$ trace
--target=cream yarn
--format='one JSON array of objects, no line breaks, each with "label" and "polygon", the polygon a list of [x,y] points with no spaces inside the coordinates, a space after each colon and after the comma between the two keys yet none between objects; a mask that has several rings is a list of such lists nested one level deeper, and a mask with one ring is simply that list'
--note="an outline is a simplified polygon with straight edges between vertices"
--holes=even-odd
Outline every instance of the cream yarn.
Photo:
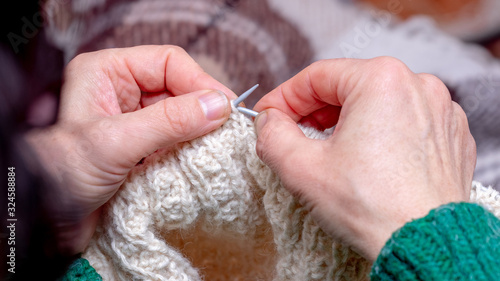
[{"label": "cream yarn", "polygon": [[[367,280],[371,265],[348,248],[335,242],[319,228],[308,213],[281,185],[279,178],[259,160],[255,152],[256,137],[252,122],[236,110],[221,128],[205,136],[179,145],[172,149],[162,150],[149,157],[132,171],[121,188],[105,207],[102,220],[88,247],[83,255],[105,280],[310,280]],[[485,205],[500,217],[500,196],[498,192],[474,183],[471,200]],[[304,132],[309,138],[326,139],[331,132],[319,132],[310,128],[303,128]]]}]

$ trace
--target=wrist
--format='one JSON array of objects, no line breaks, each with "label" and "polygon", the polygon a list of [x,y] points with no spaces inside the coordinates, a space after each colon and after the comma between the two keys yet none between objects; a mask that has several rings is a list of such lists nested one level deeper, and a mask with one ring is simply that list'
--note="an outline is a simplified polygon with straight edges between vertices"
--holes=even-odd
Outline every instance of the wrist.
[{"label": "wrist", "polygon": [[[399,212],[386,214],[379,216],[371,217],[369,221],[364,222],[365,227],[362,228],[359,241],[361,242],[358,253],[360,254],[369,261],[373,263],[378,257],[382,250],[394,235],[396,233],[406,225],[414,221],[424,217],[430,213],[428,212],[434,208],[428,206],[425,208],[412,209],[410,213],[409,210],[402,210]],[[383,214],[380,210],[379,214]],[[368,227],[366,227],[367,225],[372,225]]]},{"label": "wrist", "polygon": [[37,163],[36,168],[49,184],[45,186],[40,195],[42,212],[45,214],[50,235],[52,247],[57,253],[66,256],[72,255],[79,251],[83,251],[82,247],[74,247],[83,243],[75,243],[83,233],[89,231],[81,227],[81,221],[87,216],[83,214],[81,204],[77,204],[73,199],[75,197],[71,193],[73,177],[69,175],[68,167],[74,163],[68,163],[68,154],[65,145],[69,143],[67,134],[62,134],[60,129],[56,125],[41,129],[34,129],[28,132],[24,135],[24,139],[31,149],[29,157],[33,163]]}]

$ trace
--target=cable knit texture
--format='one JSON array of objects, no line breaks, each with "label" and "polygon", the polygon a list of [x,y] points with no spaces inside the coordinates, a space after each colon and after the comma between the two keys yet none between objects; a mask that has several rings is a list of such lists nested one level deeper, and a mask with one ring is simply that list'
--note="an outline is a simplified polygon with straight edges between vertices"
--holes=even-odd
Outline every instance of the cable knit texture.
[{"label": "cable knit texture", "polygon": [[[103,218],[84,256],[105,280],[356,280],[367,280],[371,264],[346,247],[334,241],[319,228],[305,209],[283,188],[279,179],[257,156],[255,151],[256,137],[251,120],[237,112],[233,112],[223,127],[203,137],[181,144],[174,148],[160,151],[149,157],[132,171],[123,186],[105,207]],[[500,217],[499,193],[489,188],[473,186],[472,200],[482,203]],[[326,139],[332,131],[319,132],[311,128],[303,128],[304,134],[313,139]]]}]

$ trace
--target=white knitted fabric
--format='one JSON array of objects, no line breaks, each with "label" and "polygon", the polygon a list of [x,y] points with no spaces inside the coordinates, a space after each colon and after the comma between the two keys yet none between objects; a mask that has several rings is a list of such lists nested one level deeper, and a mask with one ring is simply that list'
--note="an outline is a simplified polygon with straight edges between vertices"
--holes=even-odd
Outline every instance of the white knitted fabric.
[{"label": "white knitted fabric", "polygon": [[[255,152],[256,137],[252,122],[240,113],[234,111],[223,127],[205,136],[179,145],[173,149],[158,151],[133,170],[121,188],[105,207],[102,220],[89,246],[83,255],[105,280],[322,280],[367,280],[370,264],[351,250],[335,242],[319,228],[308,213],[282,186],[278,177],[260,161]],[[471,199],[484,205],[500,218],[500,196],[498,192],[475,183],[472,190]],[[326,139],[332,132],[319,132],[310,128],[304,128],[304,134],[315,139]]]}]

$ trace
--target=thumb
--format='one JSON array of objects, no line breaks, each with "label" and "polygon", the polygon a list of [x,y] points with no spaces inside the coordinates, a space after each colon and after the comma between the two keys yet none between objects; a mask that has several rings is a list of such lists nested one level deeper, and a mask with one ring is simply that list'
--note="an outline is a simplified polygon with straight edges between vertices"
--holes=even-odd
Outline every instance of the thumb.
[{"label": "thumb", "polygon": [[111,143],[107,146],[109,150],[105,152],[109,158],[120,157],[116,161],[131,167],[143,158],[160,148],[169,147],[177,143],[194,139],[218,128],[227,120],[231,111],[230,102],[224,93],[213,90],[204,90],[168,98],[134,112],[124,114],[116,116],[112,123],[114,137],[111,135]]},{"label": "thumb", "polygon": [[306,154],[302,153],[303,149],[315,147],[307,137],[303,133],[294,121],[286,114],[276,109],[268,109],[259,114],[255,121],[255,126],[258,137],[256,148],[259,158],[273,170],[280,175],[286,175],[291,173],[296,166],[294,163],[302,163],[301,159],[310,153]]}]

